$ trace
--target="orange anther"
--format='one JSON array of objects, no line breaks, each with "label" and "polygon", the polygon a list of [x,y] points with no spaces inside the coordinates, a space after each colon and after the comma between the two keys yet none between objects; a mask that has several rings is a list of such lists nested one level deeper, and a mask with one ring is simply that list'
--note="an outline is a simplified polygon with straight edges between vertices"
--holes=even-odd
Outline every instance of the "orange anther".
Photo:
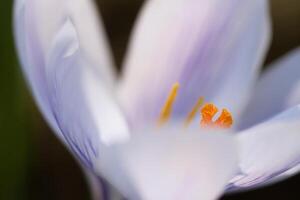
[{"label": "orange anther", "polygon": [[215,124],[220,127],[225,128],[229,128],[231,127],[233,123],[233,119],[231,114],[227,109],[223,109],[221,114],[219,118],[216,120]]},{"label": "orange anther", "polygon": [[218,110],[218,108],[213,104],[206,104],[201,111],[202,118],[201,122],[201,126],[204,127],[208,127],[225,128],[229,128],[231,127],[233,123],[233,119],[231,114],[227,109],[223,109],[221,114],[219,118],[215,121],[213,121],[213,117],[217,114]]},{"label": "orange anther", "polygon": [[[202,127],[223,128],[229,128],[232,126],[233,122],[233,118],[230,112],[226,109],[222,109],[222,111],[219,117],[215,120],[214,119],[215,115],[218,113],[218,109],[213,103],[209,103],[209,104],[204,105],[202,109],[201,110],[201,117],[202,115],[201,124]],[[169,94],[167,99],[162,109],[157,123],[158,123],[159,126],[163,125],[166,123],[170,120],[173,109],[174,104],[178,94],[179,87],[179,83],[175,83],[172,87]],[[192,110],[188,115],[184,123],[185,127],[188,127],[192,122],[195,118],[202,105],[203,105],[204,99],[203,97],[200,97],[197,102],[192,109]]]},{"label": "orange anther", "polygon": [[205,126],[211,126],[213,125],[213,121],[212,121],[214,116],[217,114],[218,110],[218,109],[214,104],[210,103],[211,104],[207,104],[202,108],[201,113],[202,117],[201,124],[201,126],[207,127]]}]

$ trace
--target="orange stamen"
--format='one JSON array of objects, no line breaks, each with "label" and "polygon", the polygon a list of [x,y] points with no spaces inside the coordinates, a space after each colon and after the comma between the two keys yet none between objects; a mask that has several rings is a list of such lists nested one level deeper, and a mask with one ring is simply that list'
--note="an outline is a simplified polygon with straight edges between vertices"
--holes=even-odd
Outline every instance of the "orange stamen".
[{"label": "orange stamen", "polygon": [[233,119],[231,114],[227,109],[223,109],[221,114],[219,118],[216,120],[215,124],[220,127],[225,128],[229,128],[231,127],[233,123]]},{"label": "orange stamen", "polygon": [[213,125],[212,118],[213,120],[213,117],[217,114],[218,110],[218,109],[215,105],[210,103],[211,104],[207,104],[202,108],[201,112],[202,118],[201,122],[201,126],[205,127]]},{"label": "orange stamen", "polygon": [[[201,122],[201,126],[203,127],[220,128],[229,128],[232,126],[233,122],[233,118],[231,113],[226,109],[222,109],[222,111],[219,117],[215,120],[214,119],[215,115],[218,113],[218,109],[214,104],[210,103],[205,105],[204,105],[202,109],[201,110],[201,115],[202,117]],[[175,83],[172,87],[169,94],[167,99],[161,111],[158,121],[158,125],[161,126],[168,122],[170,120],[172,112],[173,112],[173,107],[178,94],[179,87],[180,87],[179,83]],[[188,127],[192,122],[195,118],[198,112],[202,106],[204,102],[204,98],[200,97],[185,120],[184,125],[186,127]]]},{"label": "orange stamen", "polygon": [[188,127],[191,124],[194,119],[196,115],[200,109],[204,102],[204,98],[202,97],[200,97],[190,113],[188,115],[186,119],[184,125],[186,126],[184,127]]},{"label": "orange stamen", "polygon": [[179,83],[175,83],[172,87],[168,97],[161,112],[158,122],[159,125],[162,125],[166,123],[170,119],[173,109],[173,105],[176,99],[178,93],[179,85],[180,87]]},{"label": "orange stamen", "polygon": [[223,109],[221,114],[219,118],[215,121],[213,121],[213,117],[217,114],[218,110],[218,108],[213,104],[206,104],[201,111],[202,118],[201,122],[201,126],[204,127],[212,127],[225,128],[229,128],[231,127],[233,123],[233,119],[231,114],[227,109]]}]

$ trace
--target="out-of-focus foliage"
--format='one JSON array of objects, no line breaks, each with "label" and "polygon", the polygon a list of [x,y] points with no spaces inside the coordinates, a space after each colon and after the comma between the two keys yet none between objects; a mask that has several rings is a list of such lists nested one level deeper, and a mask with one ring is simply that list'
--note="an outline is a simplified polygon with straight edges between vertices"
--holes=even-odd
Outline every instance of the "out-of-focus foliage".
[{"label": "out-of-focus foliage", "polygon": [[267,61],[269,62],[279,57],[283,54],[296,47],[300,46],[300,0],[270,0],[271,4],[272,17],[273,23],[273,40],[269,55]]},{"label": "out-of-focus foliage", "polygon": [[28,153],[29,130],[28,121],[28,116],[24,109],[26,105],[22,88],[21,86],[22,82],[19,75],[19,70],[17,67],[17,61],[13,46],[13,40],[11,24],[11,1],[1,1],[0,6],[0,25],[1,29],[0,34],[0,199],[14,200],[15,199],[26,199],[27,186],[26,181],[27,168],[29,160]]}]

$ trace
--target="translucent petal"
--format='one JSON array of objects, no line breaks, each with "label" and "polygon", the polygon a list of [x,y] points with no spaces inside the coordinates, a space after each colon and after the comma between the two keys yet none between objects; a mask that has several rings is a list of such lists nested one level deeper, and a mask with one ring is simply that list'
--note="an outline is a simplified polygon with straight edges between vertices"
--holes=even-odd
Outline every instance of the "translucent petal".
[{"label": "translucent petal", "polygon": [[[40,0],[15,0],[14,22],[16,43],[24,71],[38,104],[47,120],[58,136],[76,156],[83,164],[91,169],[93,165],[92,160],[98,156],[98,147],[103,143],[108,144],[128,136],[128,132],[127,125],[123,116],[106,87],[108,83],[109,75],[104,71],[111,67],[105,58],[102,63],[92,59],[95,55],[97,48],[101,49],[99,58],[106,57],[106,52],[102,55],[101,52],[105,50],[105,44],[101,44],[102,38],[101,31],[97,32],[98,24],[91,2],[79,0],[72,1]],[[98,33],[100,38],[95,37],[94,43],[92,43],[91,38]],[[93,54],[88,53],[92,50]]]},{"label": "translucent petal", "polygon": [[95,68],[90,65],[82,54],[80,49],[76,31],[71,21],[67,20],[64,26],[55,39],[46,67],[46,78],[48,89],[48,95],[52,113],[57,121],[62,134],[63,139],[74,153],[86,164],[91,168],[93,165],[92,160],[99,155],[99,146],[102,144],[109,144],[119,140],[127,139],[128,135],[127,123],[118,107],[114,102],[111,95],[107,90],[95,72]]},{"label": "translucent petal", "polygon": [[270,31],[268,4],[266,0],[247,0],[243,1],[235,0],[224,1],[220,0],[153,0],[147,2],[142,12],[134,32],[125,64],[125,69],[122,83],[120,85],[120,98],[126,111],[132,122],[139,124],[145,121],[155,121],[158,116],[170,89],[174,83],[179,82],[181,86],[180,91],[174,110],[175,117],[186,116],[201,95],[205,97],[207,101],[212,101],[221,107],[227,107],[236,117],[242,109],[261,65],[269,43]]},{"label": "translucent petal", "polygon": [[245,128],[267,119],[287,109],[300,103],[300,69],[299,65],[300,61],[300,47],[282,58],[278,61],[271,65],[268,70],[264,72],[262,76],[257,84],[249,104],[246,109],[243,118],[242,123],[240,126],[241,128]]},{"label": "translucent petal", "polygon": [[[39,74],[35,76],[40,76],[39,72],[43,74],[43,68],[45,64],[45,60],[47,56],[55,36],[67,18],[70,18],[76,28],[82,51],[85,55],[87,60],[93,65],[100,75],[101,79],[107,84],[112,84],[114,79],[113,68],[107,43],[100,18],[97,14],[92,0],[67,0],[63,1],[57,0],[15,0],[15,6],[14,19],[15,34],[17,42],[18,51],[24,68],[27,74]],[[34,93],[42,93],[40,90]]]},{"label": "translucent petal", "polygon": [[105,177],[130,199],[159,200],[184,199],[194,200],[199,199],[208,200],[215,199],[220,196],[227,182],[236,171],[237,163],[237,155],[235,141],[233,137],[229,134],[214,133],[204,133],[199,130],[186,130],[181,127],[176,126],[172,127],[166,127],[159,130],[155,129],[145,130],[138,131],[127,143],[123,143],[110,146],[100,152],[106,155],[101,156],[98,169]]},{"label": "translucent petal", "polygon": [[247,130],[237,135],[239,144],[240,164],[240,174],[231,181],[233,188],[247,189],[272,183],[295,174],[299,170],[300,156],[300,107],[299,105],[284,112],[270,120]]}]

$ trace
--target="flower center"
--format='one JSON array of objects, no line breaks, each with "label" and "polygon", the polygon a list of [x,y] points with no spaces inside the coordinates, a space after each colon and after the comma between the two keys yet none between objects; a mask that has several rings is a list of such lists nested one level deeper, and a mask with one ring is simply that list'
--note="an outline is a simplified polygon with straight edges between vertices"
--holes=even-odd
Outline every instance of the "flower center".
[{"label": "flower center", "polygon": [[[189,112],[184,122],[184,126],[187,127],[192,123],[196,116],[198,112],[201,114],[201,119],[200,123],[201,127],[208,128],[229,128],[232,126],[233,122],[233,118],[231,114],[228,110],[224,108],[219,116],[215,121],[214,118],[218,112],[218,108],[212,103],[208,103],[204,104],[204,99],[203,97],[199,97],[196,103],[192,108],[190,114]],[[160,126],[165,124],[170,120],[172,113],[174,104],[178,95],[178,93],[180,85],[179,83],[175,83],[172,87],[169,94],[167,99],[161,111],[161,113],[159,117],[158,124]]]}]

